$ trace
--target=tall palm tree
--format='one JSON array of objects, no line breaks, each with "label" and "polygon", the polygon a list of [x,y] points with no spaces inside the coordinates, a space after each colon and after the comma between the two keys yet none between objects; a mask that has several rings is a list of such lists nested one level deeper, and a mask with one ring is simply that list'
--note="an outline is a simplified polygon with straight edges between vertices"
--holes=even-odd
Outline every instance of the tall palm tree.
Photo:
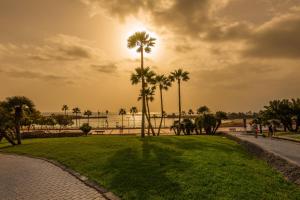
[{"label": "tall palm tree", "polygon": [[21,144],[21,132],[20,134],[21,121],[23,118],[23,112],[30,113],[34,112],[35,109],[33,108],[35,107],[32,101],[26,97],[22,96],[15,96],[13,97],[9,97],[6,99],[5,106],[9,111],[14,113],[14,122],[17,140],[18,144]]},{"label": "tall palm tree", "polygon": [[155,78],[155,83],[158,87],[160,92],[160,96],[161,112],[161,117],[159,126],[157,135],[159,136],[160,134],[160,132],[164,116],[164,112],[163,99],[163,90],[168,90],[169,87],[171,87],[171,82],[169,78],[164,75],[156,75]]},{"label": "tall palm tree", "polygon": [[63,110],[66,117],[67,114],[68,109],[69,110],[68,104],[67,106],[66,104],[62,106],[62,112]]},{"label": "tall palm tree", "polygon": [[85,116],[86,114],[88,121],[88,125],[89,123],[89,119],[92,114],[92,111],[88,110],[87,109],[84,113]]},{"label": "tall palm tree", "polygon": [[[151,51],[151,46],[152,48],[155,44],[155,40],[157,39],[151,37],[145,32],[137,32],[128,38],[127,44],[128,48],[132,49],[133,48],[137,48],[136,52],[140,53],[141,57],[141,70],[143,73],[144,67],[144,52],[146,53],[150,53]],[[145,96],[143,96],[142,99],[142,121],[141,136],[144,137],[145,135],[145,121],[146,107],[146,103]],[[145,82],[144,75],[142,72],[141,76],[142,82],[142,94],[144,94],[145,86]]]},{"label": "tall palm tree", "polygon": [[137,107],[133,106],[135,107],[131,107],[130,112],[131,113],[133,117],[134,127],[135,129],[135,115],[138,111]]},{"label": "tall palm tree", "polygon": [[[181,123],[181,113],[181,82],[184,81],[188,81],[189,79],[189,72],[185,71],[181,70],[183,69],[179,69],[172,72],[171,71],[170,79],[173,81],[177,81],[178,85],[178,110],[179,108],[178,120],[179,124]],[[181,131],[180,129],[180,126],[178,126],[178,131],[179,135]]]},{"label": "tall palm tree", "polygon": [[81,112],[80,108],[76,107],[72,109],[73,113],[74,114],[75,114],[76,127],[78,127],[78,123],[77,122],[78,118],[78,114],[82,113]]},{"label": "tall palm tree", "polygon": [[124,115],[126,115],[126,110],[123,108],[122,107],[119,111],[119,115],[123,116],[122,117],[122,124],[121,128],[123,129]]}]

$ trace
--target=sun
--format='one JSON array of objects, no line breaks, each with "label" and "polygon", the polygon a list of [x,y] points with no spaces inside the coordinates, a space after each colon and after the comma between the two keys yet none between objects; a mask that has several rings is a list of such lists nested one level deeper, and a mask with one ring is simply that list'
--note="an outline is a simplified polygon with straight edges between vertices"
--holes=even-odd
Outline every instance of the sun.
[{"label": "sun", "polygon": [[[127,43],[127,39],[136,32],[140,32],[144,31],[146,32],[152,37],[156,38],[155,46],[150,50],[152,50],[151,53],[145,55],[145,57],[147,57],[153,59],[157,58],[159,54],[160,44],[159,36],[152,30],[149,28],[143,23],[139,21],[133,19],[128,21],[123,25],[125,27],[122,27],[123,33],[122,35],[123,39],[126,43],[124,46],[127,47]],[[132,59],[135,59],[140,57],[140,54],[136,52],[136,49],[130,49],[126,48],[125,50],[125,54],[127,58],[128,57]]]}]

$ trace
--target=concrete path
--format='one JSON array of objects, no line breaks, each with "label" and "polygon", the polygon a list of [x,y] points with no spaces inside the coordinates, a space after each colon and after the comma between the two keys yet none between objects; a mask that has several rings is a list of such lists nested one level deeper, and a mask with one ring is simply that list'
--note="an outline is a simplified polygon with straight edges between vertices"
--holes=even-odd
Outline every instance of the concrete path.
[{"label": "concrete path", "polygon": [[280,156],[285,159],[289,160],[300,166],[300,143],[284,140],[277,139],[265,138],[260,136],[257,138],[254,137],[254,135],[250,135],[241,133],[231,133],[231,134],[236,136],[241,139],[244,140],[251,142],[257,145],[270,152],[272,152]]},{"label": "concrete path", "polygon": [[93,188],[89,187],[79,180],[67,172],[56,166],[44,160],[12,155],[6,155],[0,154],[0,199],[11,200],[18,200],[16,199],[29,200],[68,200],[74,199],[83,200],[104,200],[105,198]]}]

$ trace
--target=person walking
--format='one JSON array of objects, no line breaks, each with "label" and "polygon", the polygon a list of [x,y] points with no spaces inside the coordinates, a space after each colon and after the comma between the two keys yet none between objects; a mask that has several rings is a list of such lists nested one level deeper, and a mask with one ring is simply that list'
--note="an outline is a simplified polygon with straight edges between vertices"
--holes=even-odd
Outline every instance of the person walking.
[{"label": "person walking", "polygon": [[269,132],[269,137],[273,138],[271,137],[273,137],[273,132],[274,134],[273,129],[273,128],[272,124],[269,124],[268,128]]}]

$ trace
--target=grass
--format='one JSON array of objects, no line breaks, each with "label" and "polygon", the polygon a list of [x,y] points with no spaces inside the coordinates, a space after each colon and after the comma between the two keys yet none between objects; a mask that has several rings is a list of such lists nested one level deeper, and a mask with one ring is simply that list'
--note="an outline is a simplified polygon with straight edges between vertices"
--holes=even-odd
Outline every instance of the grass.
[{"label": "grass", "polygon": [[276,132],[275,135],[279,137],[288,138],[300,141],[300,133],[298,132],[299,133],[291,132]]},{"label": "grass", "polygon": [[91,136],[87,137],[44,139],[36,139],[24,140],[24,144],[20,146],[10,147],[6,144],[0,143],[1,151],[10,153],[27,154],[55,160],[89,177],[124,199],[140,199],[144,200],[153,199],[158,200],[163,199],[177,200],[189,199],[247,199],[251,200],[256,199],[300,199],[300,188],[284,179],[280,174],[271,168],[263,161],[259,160],[245,152],[237,143],[222,137],[214,136],[173,136],[151,137],[143,139],[132,136]]}]

